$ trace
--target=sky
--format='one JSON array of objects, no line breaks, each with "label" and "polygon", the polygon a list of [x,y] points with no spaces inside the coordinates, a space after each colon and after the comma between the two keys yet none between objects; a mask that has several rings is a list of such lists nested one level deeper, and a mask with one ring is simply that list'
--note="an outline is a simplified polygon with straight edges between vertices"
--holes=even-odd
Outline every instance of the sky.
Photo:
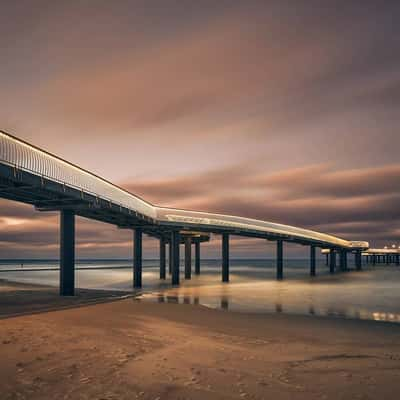
[{"label": "sky", "polygon": [[[159,205],[238,215],[294,225],[329,233],[351,240],[368,240],[373,246],[400,245],[400,51],[400,1],[322,1],[307,0],[245,1],[97,0],[59,2],[40,0],[2,0],[0,15],[0,128],[98,174]],[[59,223],[57,213],[40,213],[25,205],[0,199],[0,257],[58,257]],[[77,257],[132,257],[132,232],[101,223],[77,218]],[[232,257],[271,257],[274,250],[270,242],[234,237],[231,246]],[[220,239],[216,237],[204,247],[204,257],[220,257]],[[144,257],[157,257],[159,244],[149,238],[145,243]],[[287,256],[307,255],[308,250],[301,246],[289,245]]]}]

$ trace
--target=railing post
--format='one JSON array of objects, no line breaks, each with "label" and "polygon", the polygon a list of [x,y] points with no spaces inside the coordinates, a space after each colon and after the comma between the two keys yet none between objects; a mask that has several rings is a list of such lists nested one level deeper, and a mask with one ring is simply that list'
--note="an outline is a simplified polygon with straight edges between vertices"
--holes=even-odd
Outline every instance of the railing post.
[{"label": "railing post", "polygon": [[315,276],[316,274],[316,247],[313,245],[311,245],[310,248],[310,276]]},{"label": "railing post", "polygon": [[229,234],[227,233],[223,233],[222,236],[222,281],[225,282],[229,282]]},{"label": "railing post", "polygon": [[164,238],[160,238],[160,249],[159,253],[160,263],[160,279],[165,280],[166,278],[166,242]]},{"label": "railing post", "polygon": [[192,264],[191,258],[191,237],[185,237],[185,279],[191,280],[191,267],[192,269],[191,262]]},{"label": "railing post", "polygon": [[276,263],[277,261],[276,268],[277,266],[276,275],[277,280],[282,280],[283,278],[283,241],[279,239],[277,241],[277,258]]},{"label": "railing post", "polygon": [[75,213],[71,210],[62,210],[60,213],[60,296],[73,296],[75,291]]},{"label": "railing post", "polygon": [[134,288],[141,288],[142,286],[142,230],[141,228],[138,228],[134,229],[134,284]]}]

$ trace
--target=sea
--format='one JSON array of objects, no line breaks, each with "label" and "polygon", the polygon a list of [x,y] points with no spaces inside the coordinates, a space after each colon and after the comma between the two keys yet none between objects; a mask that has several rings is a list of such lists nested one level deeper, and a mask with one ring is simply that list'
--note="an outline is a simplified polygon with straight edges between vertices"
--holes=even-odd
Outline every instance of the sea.
[{"label": "sea", "polygon": [[[159,260],[143,260],[143,289],[134,291],[135,296],[141,301],[181,303],[194,304],[236,312],[265,313],[280,313],[325,316],[354,319],[362,319],[400,323],[400,267],[393,265],[363,265],[363,271],[356,271],[353,260],[349,259],[349,271],[331,275],[324,259],[317,260],[317,277],[309,277],[309,259],[287,259],[284,264],[284,278],[281,282],[275,279],[275,259],[230,259],[230,283],[221,283],[221,260],[203,259],[201,263],[201,275],[194,275],[194,265],[191,280],[185,280],[183,274],[183,259],[181,263],[181,286],[172,288],[167,265],[167,279],[163,281],[159,279]],[[132,260],[86,260],[76,261],[76,287],[82,288],[132,292]],[[58,286],[59,280],[59,260],[30,260],[0,260],[0,279],[35,284]]]}]

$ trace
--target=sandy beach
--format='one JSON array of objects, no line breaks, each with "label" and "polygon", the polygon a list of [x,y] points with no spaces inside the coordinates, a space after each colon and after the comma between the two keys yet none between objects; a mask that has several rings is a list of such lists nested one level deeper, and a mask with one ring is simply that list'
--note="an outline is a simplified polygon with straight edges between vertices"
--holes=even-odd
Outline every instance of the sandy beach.
[{"label": "sandy beach", "polygon": [[[21,285],[1,284],[2,314],[0,325],[0,389],[3,399],[264,399],[397,399],[400,388],[400,326],[396,324],[367,321],[359,321],[278,314],[264,315],[237,313],[209,309],[198,305],[140,302],[132,298],[104,303],[85,305],[86,300],[95,301],[96,295],[55,301],[55,289],[43,287],[35,289],[40,295],[34,293],[33,287],[21,291]],[[47,295],[48,300],[47,309],[36,307],[34,314],[6,317],[7,297],[13,288],[35,304],[39,295],[42,306]],[[9,311],[14,315],[19,311],[14,308]]]}]

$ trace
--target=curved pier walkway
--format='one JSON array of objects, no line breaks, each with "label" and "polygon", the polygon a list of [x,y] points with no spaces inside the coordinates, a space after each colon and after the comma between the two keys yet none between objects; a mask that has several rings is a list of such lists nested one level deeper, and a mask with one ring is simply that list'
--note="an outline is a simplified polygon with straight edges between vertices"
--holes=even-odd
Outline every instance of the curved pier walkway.
[{"label": "curved pier walkway", "polygon": [[292,226],[236,216],[158,207],[96,175],[0,130],[0,197],[30,204],[40,211],[60,211],[60,295],[73,295],[75,287],[75,215],[112,224],[133,231],[134,264],[133,269],[133,286],[139,289],[142,285],[142,238],[143,234],[158,238],[160,243],[160,279],[167,279],[166,250],[168,244],[169,256],[169,270],[173,285],[178,285],[180,280],[180,243],[185,245],[185,279],[191,279],[192,243],[195,248],[195,273],[200,275],[200,246],[202,242],[210,240],[210,234],[222,235],[222,281],[229,282],[229,239],[231,235],[259,238],[276,242],[277,255],[276,266],[276,279],[283,279],[283,251],[285,242],[296,243],[310,247],[310,275],[316,275],[316,248],[323,248],[330,253],[330,270],[333,274],[336,269],[336,255],[339,253],[341,269],[347,269],[347,255],[351,253],[355,254],[357,269],[361,269],[362,260],[362,252],[367,250],[369,246],[368,242],[347,240],[327,234]]}]

